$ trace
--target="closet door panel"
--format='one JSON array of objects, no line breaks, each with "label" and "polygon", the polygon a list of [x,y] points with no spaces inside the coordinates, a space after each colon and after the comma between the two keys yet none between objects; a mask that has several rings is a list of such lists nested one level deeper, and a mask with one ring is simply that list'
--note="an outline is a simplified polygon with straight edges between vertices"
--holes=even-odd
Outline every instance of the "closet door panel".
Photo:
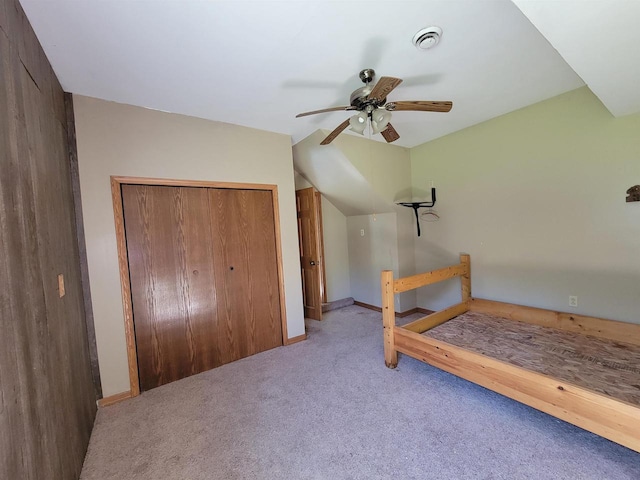
[{"label": "closet door panel", "polygon": [[272,195],[270,191],[254,190],[211,189],[210,193],[212,216],[212,233],[214,257],[219,260],[214,267],[218,294],[217,310],[219,325],[219,353],[224,363],[282,345],[282,333]]},{"label": "closet door panel", "polygon": [[211,238],[208,190],[202,188],[123,185],[122,190],[134,320],[141,391],[213,368],[221,363],[214,347],[217,335],[216,306]]}]

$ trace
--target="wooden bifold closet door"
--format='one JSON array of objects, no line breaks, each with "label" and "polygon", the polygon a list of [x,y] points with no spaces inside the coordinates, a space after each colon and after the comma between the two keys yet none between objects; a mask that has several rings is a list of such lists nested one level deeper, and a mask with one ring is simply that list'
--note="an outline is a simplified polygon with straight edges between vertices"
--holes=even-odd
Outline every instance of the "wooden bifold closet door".
[{"label": "wooden bifold closet door", "polygon": [[251,190],[141,185],[122,185],[122,194],[140,386],[144,391],[283,344],[272,193],[266,190]]}]

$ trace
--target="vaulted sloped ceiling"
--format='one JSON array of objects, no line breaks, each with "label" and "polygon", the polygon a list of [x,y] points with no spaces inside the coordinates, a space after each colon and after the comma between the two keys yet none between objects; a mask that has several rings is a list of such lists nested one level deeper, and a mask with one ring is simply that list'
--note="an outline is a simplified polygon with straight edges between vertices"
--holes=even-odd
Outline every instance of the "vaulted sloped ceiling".
[{"label": "vaulted sloped ceiling", "polygon": [[640,0],[563,1],[553,0],[512,0],[588,86],[613,115],[617,117],[640,112]]},{"label": "vaulted sloped ceiling", "polygon": [[[634,103],[621,99],[627,110],[613,104],[607,92],[619,97],[638,68],[637,48],[615,50],[622,66],[627,57],[629,66],[608,72],[607,54],[593,48],[601,39],[601,29],[596,27],[589,38],[574,39],[595,24],[587,22],[612,3],[620,3],[609,20],[620,31],[619,41],[634,39],[639,2],[570,0],[562,2],[494,0],[406,0],[336,1],[324,0],[257,1],[239,0],[194,1],[177,0],[131,1],[20,0],[64,88],[73,93],[292,135],[294,144],[320,128],[331,130],[349,116],[346,111],[295,119],[296,113],[349,103],[349,94],[362,85],[357,75],[362,68],[374,68],[379,75],[394,76],[405,80],[390,96],[390,100],[452,100],[455,104],[451,113],[394,112],[392,122],[401,137],[395,144],[411,147],[582,86],[580,74],[614,113],[636,109]],[[435,24],[444,30],[440,44],[432,50],[418,51],[410,40],[419,29]],[[581,23],[568,31],[555,23],[558,10],[560,21]],[[621,22],[627,7],[631,15]],[[602,72],[590,74],[600,64]]]}]

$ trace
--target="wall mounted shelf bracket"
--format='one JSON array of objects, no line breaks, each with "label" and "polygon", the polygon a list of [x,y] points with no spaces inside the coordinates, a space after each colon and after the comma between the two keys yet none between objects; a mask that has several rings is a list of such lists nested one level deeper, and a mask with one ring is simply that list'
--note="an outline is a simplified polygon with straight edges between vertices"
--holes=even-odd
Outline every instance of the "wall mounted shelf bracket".
[{"label": "wall mounted shelf bracket", "polygon": [[436,202],[436,191],[435,187],[431,187],[431,201],[427,202],[400,202],[396,204],[407,207],[413,208],[415,214],[417,226],[417,235],[420,236],[421,234],[418,212],[419,208],[430,208],[434,206]]}]

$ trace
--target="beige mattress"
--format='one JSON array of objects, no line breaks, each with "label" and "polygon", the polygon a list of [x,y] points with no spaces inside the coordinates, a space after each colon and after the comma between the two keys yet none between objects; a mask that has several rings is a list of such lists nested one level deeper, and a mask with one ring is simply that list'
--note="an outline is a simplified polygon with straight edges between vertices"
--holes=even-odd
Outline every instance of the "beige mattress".
[{"label": "beige mattress", "polygon": [[640,346],[515,321],[477,312],[468,312],[424,333],[424,335],[533,371],[544,374],[635,405],[640,407]]}]

